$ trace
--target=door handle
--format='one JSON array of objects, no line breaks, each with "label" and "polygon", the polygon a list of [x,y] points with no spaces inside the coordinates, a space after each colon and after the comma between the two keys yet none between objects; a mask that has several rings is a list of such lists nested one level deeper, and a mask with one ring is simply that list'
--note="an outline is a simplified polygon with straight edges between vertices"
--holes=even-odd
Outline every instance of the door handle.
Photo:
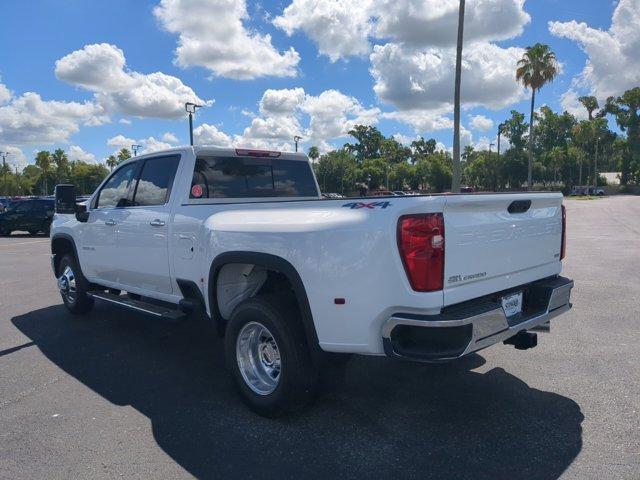
[{"label": "door handle", "polygon": [[150,225],[156,227],[160,227],[165,226],[165,222],[159,219],[156,219],[152,221],[151,220]]},{"label": "door handle", "polygon": [[103,222],[108,226],[114,226],[116,225],[116,221],[114,219],[110,219]]}]

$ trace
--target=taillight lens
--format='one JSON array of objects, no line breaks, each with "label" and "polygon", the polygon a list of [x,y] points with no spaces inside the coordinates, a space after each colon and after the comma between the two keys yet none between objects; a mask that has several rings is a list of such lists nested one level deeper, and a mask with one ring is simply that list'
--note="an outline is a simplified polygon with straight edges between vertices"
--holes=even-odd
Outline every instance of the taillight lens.
[{"label": "taillight lens", "polygon": [[406,273],[413,290],[424,292],[442,290],[444,273],[444,221],[442,213],[434,213],[430,214],[412,215],[400,217],[398,224],[398,245]]},{"label": "taillight lens", "polygon": [[561,206],[562,214],[562,232],[561,247],[560,258],[562,261],[565,257],[566,251],[566,209],[564,205]]}]

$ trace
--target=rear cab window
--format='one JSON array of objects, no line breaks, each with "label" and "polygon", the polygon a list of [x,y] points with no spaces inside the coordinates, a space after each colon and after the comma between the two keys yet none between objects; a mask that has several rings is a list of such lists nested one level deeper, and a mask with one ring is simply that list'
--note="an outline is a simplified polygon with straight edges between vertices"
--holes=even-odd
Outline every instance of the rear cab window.
[{"label": "rear cab window", "polygon": [[227,156],[211,156],[203,155],[197,157],[191,185],[190,194],[190,199],[291,198],[318,198],[317,187],[309,163],[303,160],[274,158],[262,158]]}]

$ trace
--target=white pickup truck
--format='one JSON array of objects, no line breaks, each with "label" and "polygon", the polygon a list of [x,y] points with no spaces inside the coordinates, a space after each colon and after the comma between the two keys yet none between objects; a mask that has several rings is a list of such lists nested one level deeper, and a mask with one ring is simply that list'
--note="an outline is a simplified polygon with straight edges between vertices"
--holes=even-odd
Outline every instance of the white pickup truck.
[{"label": "white pickup truck", "polygon": [[323,200],[309,161],[304,154],[252,150],[187,147],[135,157],[118,166],[85,204],[76,204],[74,186],[60,184],[56,189],[56,211],[51,230],[52,265],[65,306],[74,314],[88,313],[96,298],[169,320],[199,311],[212,320],[225,343],[226,359],[245,401],[258,413],[272,417],[307,403],[317,391],[324,375],[335,375],[349,354],[384,355],[398,359],[432,362],[456,359],[502,341],[522,350],[537,345],[535,330],[548,330],[550,319],[570,309],[571,280],[560,276],[565,247],[565,215],[560,193],[434,195]]}]

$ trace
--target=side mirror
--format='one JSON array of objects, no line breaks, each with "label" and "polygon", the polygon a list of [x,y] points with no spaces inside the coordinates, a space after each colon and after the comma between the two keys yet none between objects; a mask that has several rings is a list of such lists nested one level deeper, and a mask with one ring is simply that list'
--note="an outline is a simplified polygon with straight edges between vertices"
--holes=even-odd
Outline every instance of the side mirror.
[{"label": "side mirror", "polygon": [[88,212],[86,203],[82,203],[84,204],[76,204],[75,207],[75,214],[77,221],[82,222],[84,223],[88,221],[89,217],[89,212]]},{"label": "side mirror", "polygon": [[55,186],[55,212],[59,214],[76,214],[76,190],[74,185],[66,184],[59,184]]}]

